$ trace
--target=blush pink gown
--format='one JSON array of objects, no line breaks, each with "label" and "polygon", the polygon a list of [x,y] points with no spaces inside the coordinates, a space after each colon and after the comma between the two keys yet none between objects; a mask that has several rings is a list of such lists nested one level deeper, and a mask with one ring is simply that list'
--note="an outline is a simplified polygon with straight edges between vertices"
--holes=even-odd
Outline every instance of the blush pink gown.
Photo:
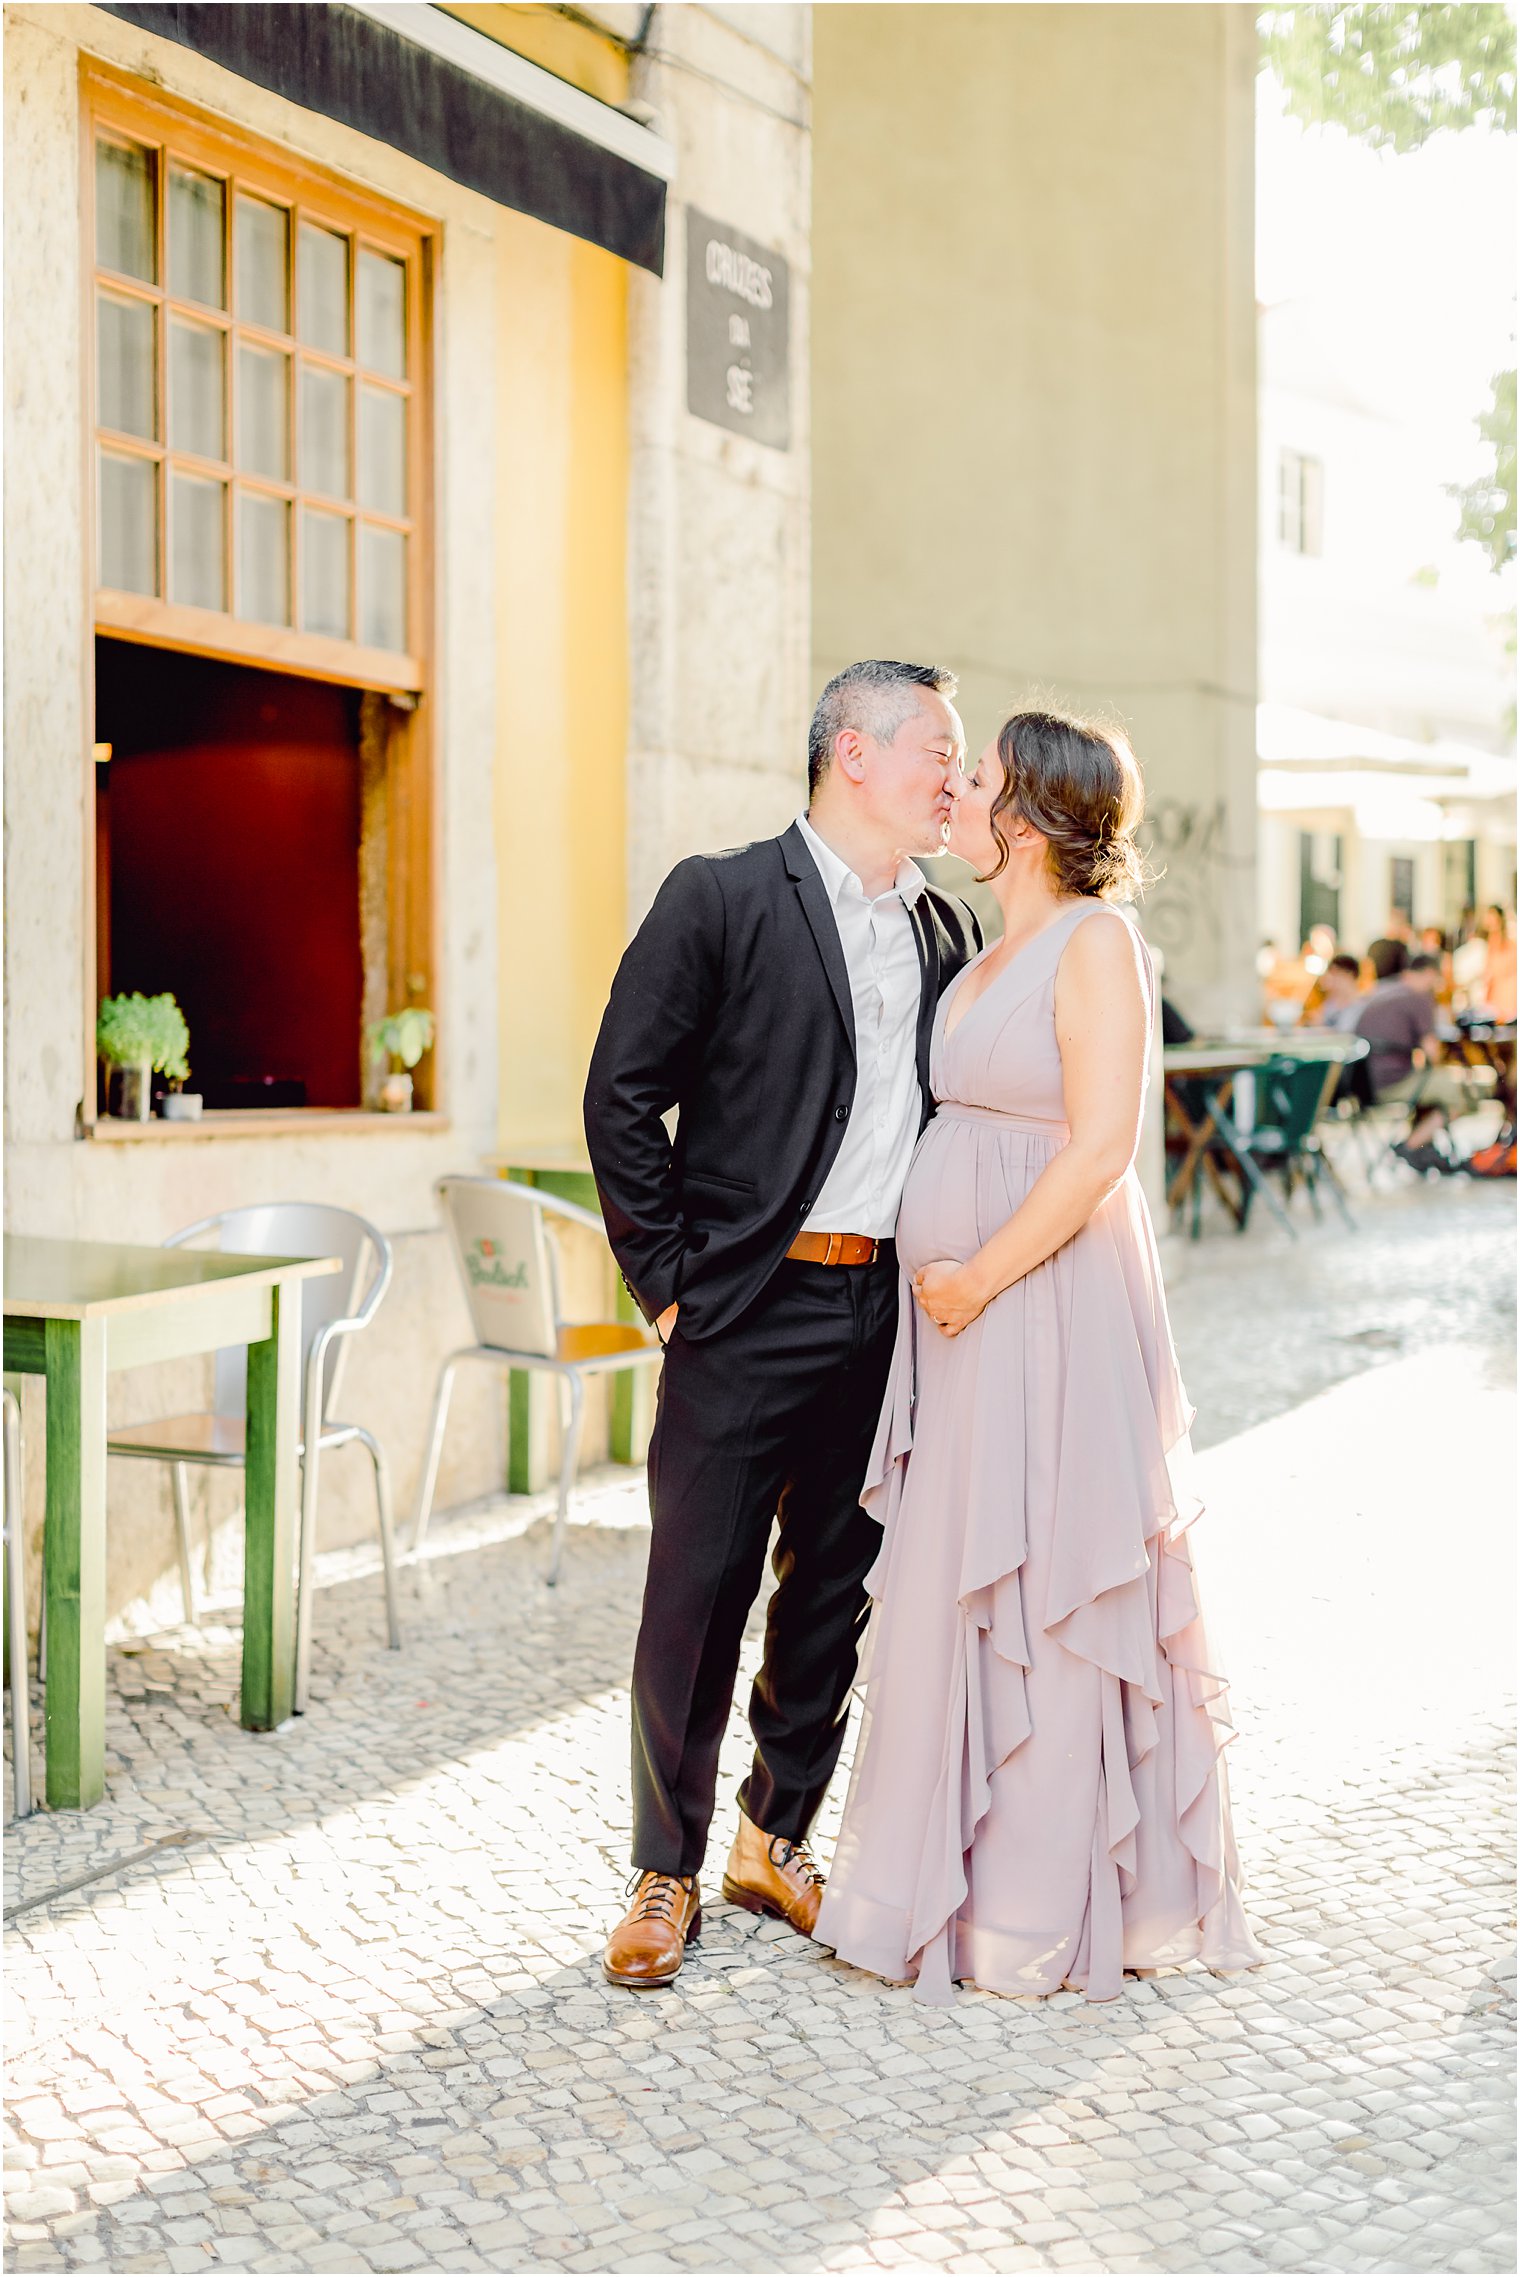
[{"label": "blush pink gown", "polygon": [[946,2003],[958,1978],[1007,1994],[1046,1994],[1068,1983],[1101,2000],[1118,1994],[1124,1971],[1198,1959],[1221,1971],[1250,1967],[1262,1958],[1243,1915],[1222,1751],[1230,1735],[1223,1677],[1203,1625],[1186,1531],[1198,1508],[1183,1485],[1191,1418],[1172,1346],[1150,1217],[1134,1171],[1062,1249],[1003,1293],[958,1339],[943,1337],[913,1303],[909,1274],[926,1261],[967,1258],[1014,1212],[1068,1135],[1053,1006],[1056,966],[1078,923],[1125,921],[1090,901],[1067,908],[1018,954],[945,1034],[964,973],[940,1003],[930,1071],[939,1106],[910,1167],[896,1236],[903,1273],[898,1342],[862,1503],[883,1527],[861,1685],[865,1709],[844,1821],[815,1936],[848,1961]]}]

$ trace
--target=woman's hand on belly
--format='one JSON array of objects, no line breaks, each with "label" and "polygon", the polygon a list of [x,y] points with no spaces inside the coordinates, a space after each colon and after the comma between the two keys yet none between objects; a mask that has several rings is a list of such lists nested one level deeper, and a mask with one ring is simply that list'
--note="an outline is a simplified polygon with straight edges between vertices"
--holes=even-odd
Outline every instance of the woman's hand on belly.
[{"label": "woman's hand on belly", "polygon": [[949,1338],[959,1335],[979,1317],[989,1300],[990,1292],[983,1288],[972,1266],[942,1259],[928,1263],[916,1270],[912,1277],[915,1296],[921,1308],[938,1329]]}]

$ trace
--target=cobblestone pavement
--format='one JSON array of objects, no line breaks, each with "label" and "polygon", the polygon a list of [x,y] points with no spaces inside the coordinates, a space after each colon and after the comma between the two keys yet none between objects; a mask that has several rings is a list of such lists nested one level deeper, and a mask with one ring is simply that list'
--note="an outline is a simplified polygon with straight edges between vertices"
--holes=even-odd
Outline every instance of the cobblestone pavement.
[{"label": "cobblestone pavement", "polygon": [[[954,2011],[929,2011],[780,1929],[709,1900],[705,1939],[671,1993],[637,1999],[604,1986],[596,1958],[625,1876],[625,1682],[647,1538],[638,1483],[610,1470],[590,1484],[557,1592],[545,1591],[542,1505],[444,1523],[406,1578],[406,1651],[382,1650],[378,1582],[361,1560],[327,1559],[310,1715],[265,1739],[235,1728],[236,1630],[175,1631],[112,1649],[108,1802],[91,1813],[37,1817],[9,1834],[9,2210],[15,2267],[136,2270],[988,2271],[1513,2271],[1508,1710],[1511,1194],[1455,1181],[1363,1205],[1364,1229],[1216,1236],[1175,1258],[1174,1326],[1201,1421],[1201,1575],[1235,1675],[1237,1828],[1270,1965],[1243,1981],[1187,1970],[1130,1985],[1114,2004],[963,1995]],[[736,1721],[723,1793],[745,1757]]]}]

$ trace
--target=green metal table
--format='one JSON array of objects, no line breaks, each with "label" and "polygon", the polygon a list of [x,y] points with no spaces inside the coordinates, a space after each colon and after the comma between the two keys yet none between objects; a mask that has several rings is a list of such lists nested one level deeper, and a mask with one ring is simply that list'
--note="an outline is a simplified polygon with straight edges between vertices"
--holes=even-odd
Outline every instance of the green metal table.
[{"label": "green metal table", "polygon": [[[1236,1126],[1233,1092],[1239,1077],[1265,1068],[1278,1057],[1346,1064],[1367,1054],[1364,1040],[1340,1032],[1258,1030],[1242,1041],[1223,1043],[1204,1040],[1163,1048],[1166,1107],[1187,1142],[1179,1166],[1168,1175],[1167,1203],[1177,1221],[1190,1197],[1193,1203],[1192,1238],[1198,1239],[1201,1227],[1199,1178],[1205,1170],[1238,1227],[1244,1228],[1250,1188],[1257,1192],[1291,1239],[1297,1231],[1263,1178],[1251,1154],[1248,1136]],[[1213,1149],[1220,1145],[1241,1170],[1242,1200],[1238,1205],[1224,1189]],[[1178,1085],[1190,1082],[1204,1098],[1204,1112],[1195,1116]]]},{"label": "green metal table", "polygon": [[43,1588],[47,1622],[46,1797],[49,1808],[84,1807],[104,1793],[106,1376],[109,1371],[204,1353],[239,1343],[248,1345],[245,1589],[240,1721],[251,1730],[273,1729],[291,1713],[294,1672],[294,1562],[301,1393],[301,1282],[342,1269],[340,1259],[263,1258],[187,1250],[7,1236],[4,1243],[4,1369],[46,1378],[46,1499]]}]

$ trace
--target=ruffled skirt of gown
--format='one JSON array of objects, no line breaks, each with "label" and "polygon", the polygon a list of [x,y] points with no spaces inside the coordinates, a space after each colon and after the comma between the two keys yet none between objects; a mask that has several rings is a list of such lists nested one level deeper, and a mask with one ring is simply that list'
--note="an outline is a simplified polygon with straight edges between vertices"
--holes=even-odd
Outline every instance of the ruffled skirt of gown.
[{"label": "ruffled skirt of gown", "polygon": [[1124,1971],[1199,1959],[1219,1971],[1252,1967],[1262,1958],[1244,1917],[1222,1753],[1230,1735],[1225,1683],[1202,1620],[1186,1530],[1199,1509],[1186,1484],[1191,1416],[1177,1371],[1148,1211],[1133,1173],[1068,1244],[1000,1296],[960,1338],[945,1339],[914,1305],[908,1274],[932,1258],[965,1258],[1016,1209],[1067,1133],[952,1104],[930,1125],[911,1170],[897,1239],[904,1272],[897,1346],[863,1501],[884,1531],[868,1584],[874,1604],[862,1665],[863,1719],[846,1811],[816,1935],[844,1959],[945,2003],[957,1978],[1008,1994],[1043,1994],[1070,1984],[1101,2000],[1118,1994]]}]

